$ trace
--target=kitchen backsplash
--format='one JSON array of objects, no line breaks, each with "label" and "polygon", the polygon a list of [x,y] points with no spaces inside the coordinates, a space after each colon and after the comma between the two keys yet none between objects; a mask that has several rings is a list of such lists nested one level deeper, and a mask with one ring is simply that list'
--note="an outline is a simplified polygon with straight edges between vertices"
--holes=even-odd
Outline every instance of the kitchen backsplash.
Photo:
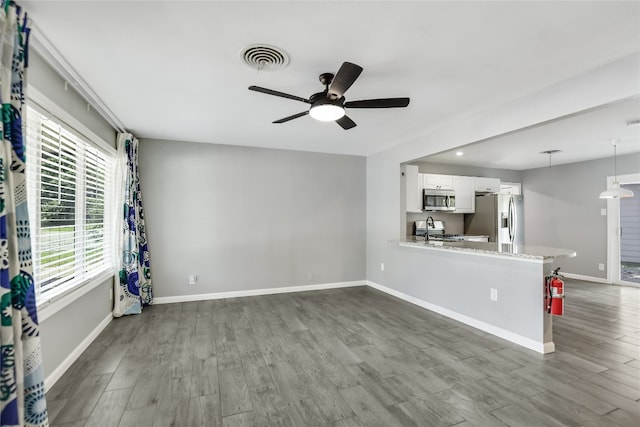
[{"label": "kitchen backsplash", "polygon": [[414,221],[421,220],[425,220],[429,216],[433,217],[434,220],[444,221],[445,225],[445,232],[449,234],[462,234],[464,231],[464,215],[460,214],[436,212],[425,212],[421,213],[406,213],[407,220],[406,224],[407,230],[407,236],[413,235],[413,227]]}]

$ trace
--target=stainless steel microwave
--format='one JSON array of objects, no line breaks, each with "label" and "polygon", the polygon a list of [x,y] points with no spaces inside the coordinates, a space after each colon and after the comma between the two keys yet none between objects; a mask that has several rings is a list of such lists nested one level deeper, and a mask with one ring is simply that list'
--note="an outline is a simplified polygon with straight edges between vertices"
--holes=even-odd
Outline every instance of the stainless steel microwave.
[{"label": "stainless steel microwave", "polygon": [[454,190],[430,189],[423,189],[423,210],[428,211],[455,211],[455,194]]}]

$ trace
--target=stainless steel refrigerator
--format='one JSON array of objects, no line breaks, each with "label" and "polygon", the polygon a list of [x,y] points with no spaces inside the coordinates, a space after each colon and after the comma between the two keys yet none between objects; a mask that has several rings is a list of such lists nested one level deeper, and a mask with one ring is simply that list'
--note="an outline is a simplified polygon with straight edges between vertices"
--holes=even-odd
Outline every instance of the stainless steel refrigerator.
[{"label": "stainless steel refrigerator", "polygon": [[489,235],[489,242],[497,242],[503,244],[524,244],[523,197],[518,195],[498,194],[477,194],[475,200],[475,214],[464,214],[464,234],[471,235]]}]

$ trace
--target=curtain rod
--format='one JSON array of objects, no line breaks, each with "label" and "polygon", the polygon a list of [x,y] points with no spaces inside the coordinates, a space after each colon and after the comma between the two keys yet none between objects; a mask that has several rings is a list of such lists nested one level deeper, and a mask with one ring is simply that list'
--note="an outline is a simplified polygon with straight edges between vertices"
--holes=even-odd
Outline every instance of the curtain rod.
[{"label": "curtain rod", "polygon": [[59,73],[66,82],[70,83],[79,94],[113,127],[120,132],[126,132],[125,126],[93,90],[89,85],[73,67],[68,62],[52,43],[47,39],[39,28],[32,21],[28,26],[32,29],[30,37],[30,48],[34,48],[45,60],[50,65]]}]

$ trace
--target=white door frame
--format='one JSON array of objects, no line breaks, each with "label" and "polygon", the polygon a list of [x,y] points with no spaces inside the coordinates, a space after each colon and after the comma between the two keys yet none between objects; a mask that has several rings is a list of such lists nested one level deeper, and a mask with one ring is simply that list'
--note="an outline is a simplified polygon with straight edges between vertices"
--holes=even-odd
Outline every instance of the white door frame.
[{"label": "white door frame", "polygon": [[[640,284],[620,280],[620,199],[607,199],[607,261],[608,265],[607,272],[607,279],[608,283],[619,284],[640,287]],[[634,174],[620,175],[616,178],[620,184],[635,184],[640,183],[640,172]],[[607,178],[607,189],[611,189],[614,179],[613,175]]]}]

